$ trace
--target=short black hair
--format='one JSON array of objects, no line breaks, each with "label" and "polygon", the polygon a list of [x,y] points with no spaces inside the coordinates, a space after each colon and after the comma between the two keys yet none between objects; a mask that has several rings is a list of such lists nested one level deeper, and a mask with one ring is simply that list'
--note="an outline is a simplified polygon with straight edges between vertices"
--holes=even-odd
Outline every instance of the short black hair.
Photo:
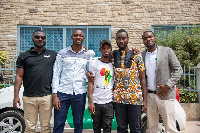
[{"label": "short black hair", "polygon": [[148,31],[144,31],[142,35],[142,39],[143,39],[143,35],[148,32],[150,32],[156,37],[153,31],[149,30]]},{"label": "short black hair", "polygon": [[125,32],[127,35],[128,38],[128,34],[127,31],[123,30],[125,29],[121,29],[119,30],[118,30],[116,34],[123,32]]},{"label": "short black hair", "polygon": [[73,36],[74,31],[78,30],[81,30],[84,34],[84,32],[81,28],[78,28],[74,29],[74,30],[72,33]]},{"label": "short black hair", "polygon": [[36,32],[41,32],[45,33],[45,37],[46,35],[46,33],[42,30],[37,30],[33,32],[33,36]]}]

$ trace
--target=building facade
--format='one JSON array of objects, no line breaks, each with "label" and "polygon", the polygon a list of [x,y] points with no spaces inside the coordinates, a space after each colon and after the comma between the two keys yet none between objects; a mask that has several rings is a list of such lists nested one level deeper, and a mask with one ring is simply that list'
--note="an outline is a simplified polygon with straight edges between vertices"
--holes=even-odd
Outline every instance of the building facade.
[{"label": "building facade", "polygon": [[26,50],[32,46],[33,46],[31,39],[33,31],[37,29],[40,29],[45,31],[47,35],[47,48],[57,51],[67,46],[71,45],[71,33],[76,28],[82,28],[85,33],[85,39],[84,43],[89,49],[93,49],[98,54],[95,56],[99,56],[98,49],[100,40],[105,39],[111,39],[114,49],[118,49],[115,42],[115,35],[117,31],[122,28],[128,31],[129,35],[129,47],[136,47],[141,49],[142,40],[141,36],[144,30],[153,30],[158,27],[171,28],[178,26],[200,25],[200,0],[0,0],[0,51],[6,51],[9,53],[9,57],[12,57],[14,51],[19,51]]}]

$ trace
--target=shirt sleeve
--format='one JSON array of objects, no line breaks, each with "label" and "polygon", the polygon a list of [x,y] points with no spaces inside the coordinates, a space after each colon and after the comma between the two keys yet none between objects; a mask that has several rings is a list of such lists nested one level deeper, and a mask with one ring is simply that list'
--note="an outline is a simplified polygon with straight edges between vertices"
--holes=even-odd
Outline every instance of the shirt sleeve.
[{"label": "shirt sleeve", "polygon": [[170,79],[169,78],[166,84],[168,86],[170,87],[168,88],[172,88],[177,82],[180,78],[183,72],[181,65],[174,52],[171,48],[168,48],[168,54],[170,67],[173,71],[173,74]]},{"label": "shirt sleeve", "polygon": [[144,62],[141,54],[136,55],[138,56],[137,60],[138,58],[138,70],[140,71],[144,71],[145,69]]},{"label": "shirt sleeve", "polygon": [[88,70],[93,73],[94,76],[95,74],[95,68],[94,63],[95,65],[94,61],[95,62],[94,60],[90,60],[88,64]]},{"label": "shirt sleeve", "polygon": [[52,86],[52,93],[57,93],[58,90],[60,77],[62,69],[63,63],[62,64],[62,59],[61,55],[58,54],[56,57],[56,59],[53,67],[53,71]]},{"label": "shirt sleeve", "polygon": [[23,60],[21,55],[19,55],[17,59],[17,60],[16,64],[17,68],[24,68],[24,60]]}]

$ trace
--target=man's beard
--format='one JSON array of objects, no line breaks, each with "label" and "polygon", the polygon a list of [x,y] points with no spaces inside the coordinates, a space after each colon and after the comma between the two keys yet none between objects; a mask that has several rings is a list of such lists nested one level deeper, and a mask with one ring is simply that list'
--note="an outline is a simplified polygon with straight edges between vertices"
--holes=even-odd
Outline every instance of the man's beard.
[{"label": "man's beard", "polygon": [[125,50],[127,46],[126,44],[124,47],[119,47],[120,50]]},{"label": "man's beard", "polygon": [[149,49],[151,49],[155,47],[156,43],[154,43],[153,45],[145,46]]},{"label": "man's beard", "polygon": [[46,44],[46,43],[42,45],[37,45],[39,44],[34,43],[34,47],[35,46],[38,48],[43,48]]}]

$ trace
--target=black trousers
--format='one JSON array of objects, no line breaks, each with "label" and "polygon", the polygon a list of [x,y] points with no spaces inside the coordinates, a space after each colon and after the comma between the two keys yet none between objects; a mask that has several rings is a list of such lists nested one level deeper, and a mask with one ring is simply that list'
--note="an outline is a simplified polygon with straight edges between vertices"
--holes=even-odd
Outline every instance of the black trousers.
[{"label": "black trousers", "polygon": [[111,101],[110,103],[104,104],[95,104],[95,113],[96,114],[92,115],[91,116],[93,120],[93,127],[94,133],[101,133],[101,128],[103,128],[103,133],[111,133],[112,126],[113,112],[113,104]]},{"label": "black trousers", "polygon": [[114,106],[115,114],[118,126],[117,129],[117,133],[128,133],[128,126],[129,124],[130,132],[131,133],[141,133],[141,105],[134,105],[118,103],[114,103]]}]

